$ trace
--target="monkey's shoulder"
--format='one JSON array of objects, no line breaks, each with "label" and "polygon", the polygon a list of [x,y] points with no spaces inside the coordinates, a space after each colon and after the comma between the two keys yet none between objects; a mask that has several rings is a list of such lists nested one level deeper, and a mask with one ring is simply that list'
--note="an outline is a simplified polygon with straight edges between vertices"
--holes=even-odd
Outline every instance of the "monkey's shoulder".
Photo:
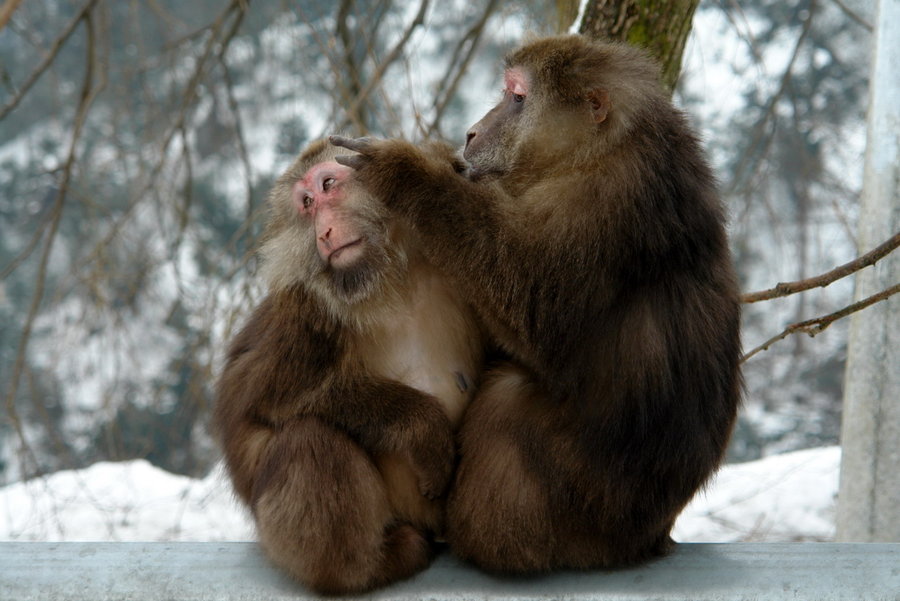
[{"label": "monkey's shoulder", "polygon": [[311,369],[335,362],[340,353],[341,329],[338,323],[314,297],[299,286],[269,293],[253,311],[242,328],[230,344],[227,359],[229,364],[251,355],[253,361],[270,363],[282,367],[288,363],[294,367],[308,363]]}]

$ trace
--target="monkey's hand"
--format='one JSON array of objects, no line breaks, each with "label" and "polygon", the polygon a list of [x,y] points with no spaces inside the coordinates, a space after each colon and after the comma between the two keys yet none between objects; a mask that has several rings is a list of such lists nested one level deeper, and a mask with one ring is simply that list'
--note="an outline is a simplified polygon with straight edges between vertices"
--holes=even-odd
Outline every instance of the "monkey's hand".
[{"label": "monkey's hand", "polygon": [[329,387],[329,394],[323,396],[309,411],[353,435],[366,450],[375,455],[383,453],[396,454],[408,465],[416,477],[419,490],[427,498],[441,497],[448,486],[455,466],[456,456],[453,425],[437,399],[418,390],[396,381],[377,378],[363,378],[337,387]]},{"label": "monkey's hand", "polygon": [[441,410],[438,419],[429,419],[437,416],[430,416],[409,428],[400,437],[407,439],[402,442],[403,451],[417,479],[420,493],[430,499],[438,498],[444,494],[450,482],[455,465],[456,455],[452,426]]},{"label": "monkey's hand", "polygon": [[[381,140],[369,137],[349,138],[337,135],[331,135],[328,140],[334,145],[354,151],[357,155],[338,155],[335,160],[339,163],[357,170],[361,170],[373,161],[384,160],[392,151],[405,154],[418,152],[427,156],[436,161],[450,165],[457,173],[461,173],[467,166],[459,151],[448,144],[443,142],[431,141],[425,142],[420,149],[408,143],[398,140]],[[399,147],[392,148],[395,144]]]},{"label": "monkey's hand", "polygon": [[328,139],[332,145],[345,148],[353,151],[357,153],[356,155],[338,155],[335,159],[338,163],[346,166],[358,171],[363,169],[369,162],[376,146],[376,141],[371,137],[349,138],[337,135],[331,135]]},{"label": "monkey's hand", "polygon": [[[392,213],[408,221],[422,238],[422,251],[432,264],[468,283],[472,288],[481,290],[486,286],[471,279],[472,265],[492,264],[499,244],[495,215],[494,188],[473,183],[463,172],[465,165],[455,150],[447,144],[432,141],[417,146],[401,140],[381,140],[368,138],[350,139],[331,135],[332,144],[354,151],[359,154],[335,157],[336,161],[355,170],[353,177],[366,191]],[[494,276],[489,273],[482,278],[485,283],[494,282]]]},{"label": "monkey's hand", "polygon": [[355,170],[357,179],[376,197],[388,207],[408,215],[416,213],[419,205],[427,202],[436,183],[450,178],[463,180],[460,175],[466,166],[457,153],[447,144],[432,142],[424,144],[421,148],[403,140],[387,140],[364,137],[352,139],[334,135],[328,138],[333,145],[355,151],[356,155],[343,155],[335,157],[336,161]]}]

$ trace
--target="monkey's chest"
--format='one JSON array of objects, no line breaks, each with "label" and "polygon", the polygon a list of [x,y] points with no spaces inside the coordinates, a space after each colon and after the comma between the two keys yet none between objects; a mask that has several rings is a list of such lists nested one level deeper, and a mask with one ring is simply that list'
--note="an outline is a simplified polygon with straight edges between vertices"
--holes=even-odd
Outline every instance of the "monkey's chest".
[{"label": "monkey's chest", "polygon": [[463,411],[473,394],[482,351],[475,324],[467,309],[446,296],[432,294],[396,311],[371,337],[367,366],[374,374],[401,382],[437,398],[454,424],[458,423]]}]

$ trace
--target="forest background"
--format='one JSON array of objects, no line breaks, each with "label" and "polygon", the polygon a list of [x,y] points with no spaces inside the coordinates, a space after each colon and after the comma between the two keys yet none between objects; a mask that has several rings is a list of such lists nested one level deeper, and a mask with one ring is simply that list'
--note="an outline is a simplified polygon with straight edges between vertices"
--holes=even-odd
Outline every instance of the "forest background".
[{"label": "forest background", "polygon": [[[498,96],[501,56],[528,33],[551,33],[560,28],[556,2],[477,0],[212,1],[34,0],[20,3],[0,33],[0,387],[5,402],[0,419],[0,485],[104,460],[144,459],[172,473],[199,476],[209,473],[219,456],[207,432],[212,389],[226,341],[263,292],[254,257],[267,188],[307,141],[335,131],[410,138],[442,137],[455,144]],[[869,0],[702,0],[697,7],[674,97],[702,133],[729,212],[731,241],[743,289],[748,292],[821,273],[856,257],[873,6]],[[791,336],[750,357],[744,365],[748,393],[728,458],[736,463],[784,451],[837,444],[848,327],[840,319],[818,337]],[[744,306],[744,349],[749,351],[793,323],[836,311],[852,302],[852,277],[822,289]]]}]

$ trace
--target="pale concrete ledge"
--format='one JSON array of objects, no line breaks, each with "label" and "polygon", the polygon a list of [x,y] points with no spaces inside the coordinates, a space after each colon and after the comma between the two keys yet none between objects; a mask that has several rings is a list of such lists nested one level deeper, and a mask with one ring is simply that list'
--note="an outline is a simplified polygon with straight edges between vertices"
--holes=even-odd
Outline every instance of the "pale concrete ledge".
[{"label": "pale concrete ledge", "polygon": [[[900,601],[900,544],[855,544],[801,543],[793,544],[681,544],[671,556],[639,568],[609,572],[563,573],[533,578],[496,578],[482,573],[443,554],[430,569],[411,580],[377,592],[364,598],[414,600],[555,599],[578,600],[710,600],[831,600]],[[0,600],[5,601],[74,601],[267,600],[315,598],[269,566],[253,543],[8,543],[0,543]]]}]

